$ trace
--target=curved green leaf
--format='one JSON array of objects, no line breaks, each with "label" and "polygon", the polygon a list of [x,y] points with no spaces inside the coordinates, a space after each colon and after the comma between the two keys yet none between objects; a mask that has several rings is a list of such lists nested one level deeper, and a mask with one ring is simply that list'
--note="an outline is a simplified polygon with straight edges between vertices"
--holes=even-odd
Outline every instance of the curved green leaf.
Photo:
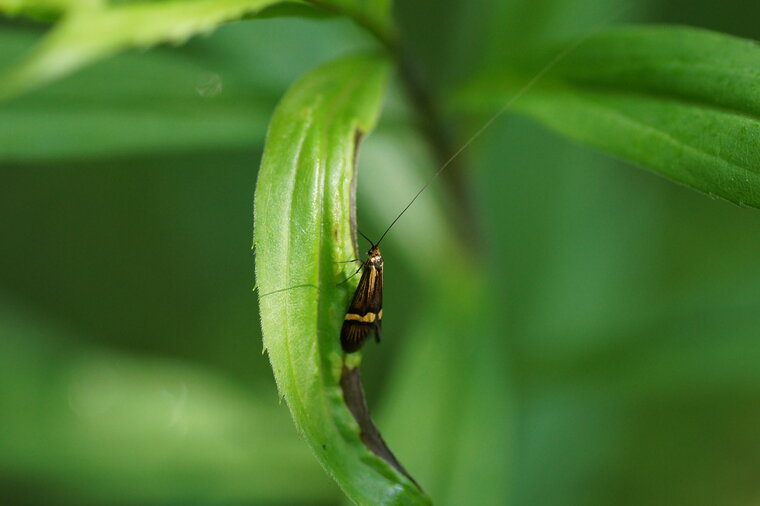
[{"label": "curved green leaf", "polygon": [[171,0],[162,2],[137,2],[112,7],[95,4],[84,7],[72,8],[51,31],[37,48],[0,80],[0,98],[22,92],[67,75],[84,66],[128,48],[146,48],[162,43],[181,44],[194,35],[211,32],[221,23],[250,15],[279,2],[278,0]]},{"label": "curved green leaf", "polygon": [[256,249],[256,269],[264,341],[280,392],[286,401],[298,429],[328,473],[332,475],[350,498],[359,504],[409,504],[426,503],[427,499],[412,482],[365,447],[360,439],[359,428],[344,401],[340,383],[345,359],[338,340],[342,318],[355,282],[337,284],[356,270],[353,263],[336,263],[356,258],[351,221],[355,153],[358,139],[373,127],[380,107],[388,71],[387,62],[377,57],[353,57],[323,65],[300,79],[283,98],[271,122],[256,189],[254,245]]},{"label": "curved green leaf", "polygon": [[[760,84],[760,47],[753,42],[702,30],[677,27],[634,27],[608,31],[591,37],[553,68],[546,80],[533,88],[514,106],[569,137],[587,143],[654,170],[669,178],[711,195],[716,195],[741,205],[760,207]],[[515,89],[514,76],[489,76],[473,84],[463,94],[470,106],[486,105],[492,110],[505,101],[504,87]]]}]

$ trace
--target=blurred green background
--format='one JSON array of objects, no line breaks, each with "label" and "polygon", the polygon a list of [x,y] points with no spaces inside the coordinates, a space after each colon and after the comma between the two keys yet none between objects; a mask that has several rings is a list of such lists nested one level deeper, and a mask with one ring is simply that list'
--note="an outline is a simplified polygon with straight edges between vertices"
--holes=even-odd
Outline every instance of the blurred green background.
[{"label": "blurred green background", "polygon": [[[0,504],[336,504],[345,499],[296,435],[285,405],[280,403],[262,346],[253,283],[252,198],[267,122],[279,97],[296,77],[319,63],[374,44],[348,21],[286,18],[235,22],[181,47],[128,53],[0,106]],[[440,260],[404,252],[404,241],[425,228],[432,197],[413,207],[384,245],[386,268],[384,343],[367,347],[363,373],[372,411],[391,448],[439,504],[587,505],[630,504],[757,505],[760,499],[760,212],[712,199],[568,141],[527,120],[507,114],[466,154],[487,282],[455,293],[434,294],[418,272],[421,264]],[[443,98],[471,73],[520,58],[521,50],[583,32],[609,16],[621,3],[598,0],[460,2],[427,0],[397,3],[396,18],[432,89]],[[398,204],[366,190],[384,181],[401,202],[417,188],[419,179],[404,176],[405,165],[424,175],[434,169],[420,139],[415,137],[400,92],[393,88],[379,131],[369,138],[361,155],[359,210],[361,229],[375,237],[398,210]],[[683,23],[759,40],[760,5],[740,1],[636,2],[620,21]],[[416,309],[459,297],[464,309],[486,308],[498,323],[480,334],[464,329],[439,342],[435,326],[446,327],[446,314]],[[0,23],[0,66],[6,68],[39,40],[45,25],[5,19]],[[484,118],[451,118],[450,128],[464,140]],[[410,383],[424,389],[424,398],[411,395]],[[439,411],[424,408],[434,398]]]}]

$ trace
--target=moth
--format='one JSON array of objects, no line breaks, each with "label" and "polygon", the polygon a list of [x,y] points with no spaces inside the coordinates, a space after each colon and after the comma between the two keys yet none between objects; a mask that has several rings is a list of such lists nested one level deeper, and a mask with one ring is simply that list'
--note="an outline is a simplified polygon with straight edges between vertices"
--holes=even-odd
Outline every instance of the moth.
[{"label": "moth", "polygon": [[368,258],[361,267],[362,275],[349,307],[345,315],[341,333],[341,344],[344,351],[350,353],[359,350],[370,333],[374,329],[376,341],[380,343],[382,323],[383,259],[379,247],[373,243],[368,252]]},{"label": "moth", "polygon": [[376,342],[380,342],[381,336],[383,311],[382,306],[383,282],[383,259],[378,245],[399,219],[440,173],[446,166],[445,164],[417,193],[391,223],[376,244],[360,231],[357,230],[360,235],[372,245],[367,253],[368,257],[362,264],[356,272],[362,271],[362,275],[351,302],[344,317],[340,339],[343,350],[348,354],[357,351],[362,347],[370,332],[374,331]]}]

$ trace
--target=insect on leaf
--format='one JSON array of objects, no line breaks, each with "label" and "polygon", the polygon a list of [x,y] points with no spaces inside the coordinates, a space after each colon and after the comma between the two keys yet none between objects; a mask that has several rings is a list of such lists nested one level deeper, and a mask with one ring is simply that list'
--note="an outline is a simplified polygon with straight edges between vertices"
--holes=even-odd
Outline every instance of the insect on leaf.
[{"label": "insect on leaf", "polygon": [[361,440],[359,427],[345,402],[341,382],[344,367],[340,339],[341,324],[356,281],[338,284],[355,266],[338,262],[355,257],[351,220],[357,141],[373,127],[380,109],[388,71],[388,63],[378,56],[358,56],[332,62],[313,70],[293,85],[279,104],[270,125],[256,190],[254,243],[263,337],[280,393],[287,403],[297,428],[322,465],[351,499],[360,504],[426,504],[428,499],[413,482],[367,448]]}]

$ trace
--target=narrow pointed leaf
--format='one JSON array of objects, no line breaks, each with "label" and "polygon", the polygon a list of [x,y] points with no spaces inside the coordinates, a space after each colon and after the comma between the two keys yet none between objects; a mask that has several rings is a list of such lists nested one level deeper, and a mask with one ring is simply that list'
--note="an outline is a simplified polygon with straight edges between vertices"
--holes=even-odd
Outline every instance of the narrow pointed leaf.
[{"label": "narrow pointed leaf", "polygon": [[271,122],[256,189],[254,246],[256,251],[256,270],[264,342],[280,393],[287,403],[299,432],[323,466],[354,502],[361,504],[425,504],[427,499],[412,482],[366,448],[360,439],[359,428],[344,400],[340,384],[344,361],[339,339],[343,316],[357,277],[347,283],[340,283],[356,269],[355,263],[337,263],[356,258],[351,227],[352,196],[355,178],[354,164],[358,140],[373,127],[380,108],[388,70],[386,62],[378,57],[354,57],[326,64],[304,76],[290,89],[279,105]]}]

